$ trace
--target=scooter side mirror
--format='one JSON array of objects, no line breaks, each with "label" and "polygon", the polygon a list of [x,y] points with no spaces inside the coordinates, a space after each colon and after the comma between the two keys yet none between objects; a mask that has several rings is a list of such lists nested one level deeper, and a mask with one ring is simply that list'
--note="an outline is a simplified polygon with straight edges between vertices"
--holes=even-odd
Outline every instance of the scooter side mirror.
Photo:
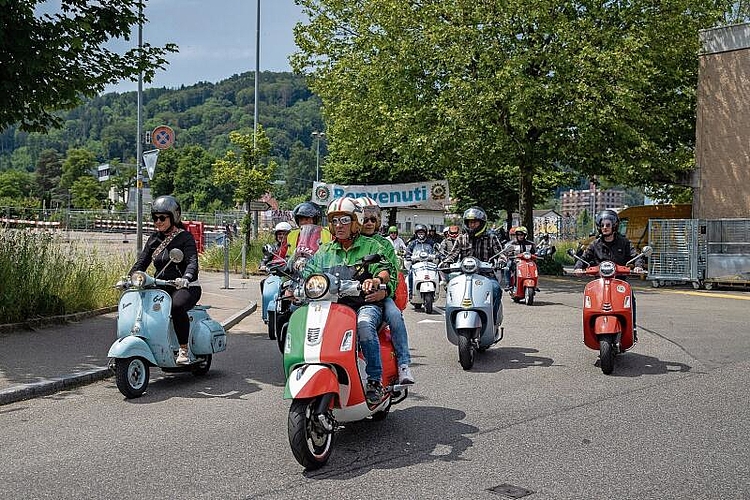
[{"label": "scooter side mirror", "polygon": [[174,248],[169,251],[169,256],[171,261],[177,263],[183,262],[182,261],[184,257],[184,254],[181,249],[175,248]]},{"label": "scooter side mirror", "polygon": [[575,257],[576,253],[572,248],[569,248],[566,253],[571,257]]},{"label": "scooter side mirror", "polygon": [[652,247],[647,245],[642,250],[642,254],[646,257],[650,257],[653,253],[653,249]]},{"label": "scooter side mirror", "polygon": [[273,254],[274,247],[270,244],[267,244],[263,245],[262,250],[263,255],[268,257],[269,256]]}]

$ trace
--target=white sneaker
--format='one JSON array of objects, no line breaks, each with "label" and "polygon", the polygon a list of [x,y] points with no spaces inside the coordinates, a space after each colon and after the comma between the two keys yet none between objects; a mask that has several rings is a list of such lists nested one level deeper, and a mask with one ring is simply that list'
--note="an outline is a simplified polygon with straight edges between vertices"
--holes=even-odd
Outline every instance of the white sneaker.
[{"label": "white sneaker", "polygon": [[177,364],[189,364],[190,361],[188,355],[188,350],[185,348],[180,348],[179,351],[176,361]]},{"label": "white sneaker", "polygon": [[412,374],[409,366],[405,364],[400,365],[398,370],[399,376],[399,383],[403,385],[406,384],[414,384],[415,380]]}]

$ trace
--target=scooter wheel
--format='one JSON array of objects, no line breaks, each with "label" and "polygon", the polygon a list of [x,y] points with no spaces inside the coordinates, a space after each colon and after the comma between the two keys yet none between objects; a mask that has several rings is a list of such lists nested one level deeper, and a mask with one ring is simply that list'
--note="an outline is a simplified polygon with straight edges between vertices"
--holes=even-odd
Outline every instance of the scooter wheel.
[{"label": "scooter wheel", "polygon": [[431,292],[427,293],[425,293],[423,297],[424,302],[425,312],[428,314],[432,314],[433,310],[434,296],[435,295]]},{"label": "scooter wheel", "polygon": [[267,316],[268,314],[268,321],[267,325],[268,331],[268,336],[270,340],[275,340],[277,336],[276,327],[276,311],[268,311]]},{"label": "scooter wheel", "polygon": [[116,384],[121,393],[128,399],[139,398],[145,391],[149,382],[149,365],[143,358],[137,357],[133,357],[125,359],[115,359]]},{"label": "scooter wheel", "polygon": [[288,417],[288,436],[291,449],[296,460],[307,470],[314,470],[326,465],[332,451],[333,432],[326,430],[313,414],[313,409],[317,402],[317,398],[294,400],[291,405]]},{"label": "scooter wheel", "polygon": [[534,301],[535,291],[533,288],[530,287],[525,289],[525,304],[529,306],[533,305]]},{"label": "scooter wheel", "polygon": [[615,353],[613,349],[613,346],[609,339],[600,339],[600,365],[602,372],[606,375],[612,374],[614,367],[614,363]]},{"label": "scooter wheel", "polygon": [[208,373],[211,365],[212,359],[212,355],[210,354],[205,356],[205,359],[200,362],[195,364],[191,367],[191,371],[193,375],[198,376],[202,376]]},{"label": "scooter wheel", "polygon": [[458,342],[459,362],[464,370],[469,370],[473,367],[475,354],[473,345],[470,339],[470,330],[457,332]]}]

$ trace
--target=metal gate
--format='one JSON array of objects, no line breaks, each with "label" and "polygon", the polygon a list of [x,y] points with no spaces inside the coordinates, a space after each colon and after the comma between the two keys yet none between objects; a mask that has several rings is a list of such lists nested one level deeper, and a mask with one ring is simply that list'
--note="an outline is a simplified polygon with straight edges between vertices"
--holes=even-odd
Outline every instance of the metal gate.
[{"label": "metal gate", "polygon": [[725,286],[740,286],[744,287],[750,285],[750,219],[717,219],[706,221],[707,233],[707,246],[705,284],[707,289],[720,285]]},{"label": "metal gate", "polygon": [[648,233],[649,237],[648,242],[653,249],[653,253],[649,259],[648,266],[648,278],[655,287],[671,284],[690,282],[696,288],[702,286],[705,273],[706,253],[706,235],[705,224],[697,219],[650,219]]}]

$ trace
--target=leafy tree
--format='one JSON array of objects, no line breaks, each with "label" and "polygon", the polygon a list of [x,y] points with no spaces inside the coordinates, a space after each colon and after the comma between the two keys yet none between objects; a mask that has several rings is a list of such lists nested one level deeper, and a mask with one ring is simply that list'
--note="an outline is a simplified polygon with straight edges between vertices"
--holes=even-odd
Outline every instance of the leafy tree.
[{"label": "leafy tree", "polygon": [[192,211],[206,211],[210,209],[217,209],[231,206],[232,198],[228,191],[221,189],[212,182],[213,165],[216,159],[200,146],[195,145],[183,148],[179,151],[180,155],[177,164],[177,168],[174,175],[174,191],[184,207]]},{"label": "leafy tree", "polygon": [[0,106],[0,130],[19,122],[22,130],[43,131],[63,125],[61,118],[53,113],[57,110],[73,108],[81,103],[82,97],[93,97],[104,89],[105,85],[125,79],[135,80],[141,71],[146,82],[151,81],[156,69],[162,69],[167,62],[164,56],[169,52],[176,52],[176,45],[168,44],[160,48],[145,44],[121,54],[113,52],[104,46],[112,38],[130,39],[131,27],[147,20],[138,9],[146,2],[137,0],[112,0],[105,2],[88,2],[81,0],[61,0],[59,13],[36,15],[38,0],[0,0],[0,7],[3,13],[0,23],[0,94],[3,100]]},{"label": "leafy tree", "polygon": [[135,187],[136,173],[136,167],[132,164],[119,164],[114,161],[110,161],[110,175],[108,180],[104,184],[106,192],[113,188],[115,194],[116,204],[123,205],[128,199],[130,189]]},{"label": "leafy tree", "polygon": [[[258,199],[273,188],[271,182],[277,165],[272,161],[262,163],[270,150],[270,143],[265,134],[262,127],[259,127],[254,139],[253,133],[247,134],[236,132],[230,132],[229,140],[238,150],[228,150],[222,159],[216,160],[213,165],[213,179],[215,183],[233,193],[233,200],[241,204],[247,204]],[[243,228],[249,228],[249,212],[243,224]],[[250,231],[245,231],[246,240],[249,244]]]},{"label": "leafy tree", "polygon": [[86,149],[78,148],[69,150],[68,149],[67,156],[62,165],[62,174],[60,180],[61,187],[70,188],[79,177],[86,176],[91,177],[93,168],[97,165],[95,155]]},{"label": "leafy tree", "polygon": [[16,170],[9,170],[4,172],[0,172],[0,198],[8,198],[19,201],[32,196],[36,187],[33,174]]},{"label": "leafy tree", "polygon": [[37,196],[43,200],[43,206],[50,207],[52,199],[52,190],[59,184],[62,171],[62,163],[59,153],[53,149],[46,149],[41,154],[36,166],[36,180],[37,188],[36,192]]},{"label": "leafy tree", "polygon": [[76,208],[87,209],[92,209],[103,208],[104,202],[106,198],[106,193],[101,183],[92,176],[86,176],[85,175],[76,179],[70,188],[71,200],[72,205]]},{"label": "leafy tree", "polygon": [[534,202],[547,196],[536,192],[570,179],[569,171],[612,176],[613,180],[642,185],[674,183],[690,168],[695,124],[694,109],[697,72],[698,29],[712,26],[722,18],[726,5],[707,0],[681,0],[586,3],[570,0],[479,2],[473,0],[404,2],[388,0],[299,0],[311,23],[294,28],[300,52],[292,59],[294,69],[310,75],[311,87],[323,100],[330,151],[328,172],[334,180],[368,182],[378,180],[400,181],[449,175],[453,193],[485,199],[491,212],[514,203],[507,183],[516,181],[521,220],[531,228]]}]

